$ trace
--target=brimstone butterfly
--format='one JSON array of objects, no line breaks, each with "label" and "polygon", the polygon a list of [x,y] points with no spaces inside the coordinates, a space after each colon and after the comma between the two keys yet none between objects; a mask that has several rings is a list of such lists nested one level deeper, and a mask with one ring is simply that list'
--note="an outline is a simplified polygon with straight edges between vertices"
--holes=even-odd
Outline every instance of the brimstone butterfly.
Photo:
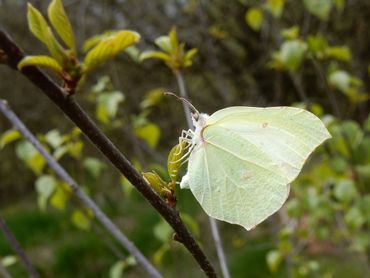
[{"label": "brimstone butterfly", "polygon": [[189,188],[207,214],[217,219],[240,225],[249,230],[280,209],[288,197],[290,184],[299,174],[308,156],[322,143],[331,136],[320,119],[306,110],[290,107],[275,107],[267,108],[245,107],[231,107],[220,110],[209,116],[205,114],[200,114],[192,107],[194,111],[192,117],[195,130],[184,131],[179,141],[187,141],[189,150],[188,169],[180,184],[181,188]]}]

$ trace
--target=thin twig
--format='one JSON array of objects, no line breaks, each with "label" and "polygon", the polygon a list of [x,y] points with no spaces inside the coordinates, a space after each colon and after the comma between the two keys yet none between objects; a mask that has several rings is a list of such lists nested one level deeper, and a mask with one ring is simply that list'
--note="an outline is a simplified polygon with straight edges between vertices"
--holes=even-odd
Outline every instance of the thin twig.
[{"label": "thin twig", "polygon": [[0,216],[0,228],[3,232],[8,241],[12,247],[14,251],[18,256],[25,267],[29,275],[29,277],[34,278],[38,278],[39,276],[26,254],[20,245],[18,241],[10,229],[6,224],[4,219]]},{"label": "thin twig", "polygon": [[[73,123],[79,127],[84,134],[101,152],[135,187],[145,198],[163,217],[171,226],[175,231],[183,244],[189,251],[207,276],[212,277],[216,277],[215,270],[202,250],[182,221],[177,211],[166,204],[154,191],[120,151],[96,125],[78,104],[73,97],[64,95],[67,93],[61,87],[57,85],[45,74],[35,67],[27,67],[21,72],[33,83],[65,113]],[[8,65],[17,71],[17,64],[26,56],[5,32],[0,29],[0,47],[8,56]]]},{"label": "thin twig", "polygon": [[82,203],[94,213],[94,215],[100,222],[124,248],[129,251],[152,277],[163,277],[137,248],[118,228],[101,210],[90,197],[85,194],[77,183],[65,170],[46,150],[31,132],[27,128],[8,106],[5,101],[0,99],[0,110],[4,115],[25,138],[36,148],[45,159],[49,165],[61,179],[67,183],[75,194],[82,202]]},{"label": "thin twig", "polygon": [[[230,278],[230,274],[228,268],[226,259],[219,230],[218,228],[217,221],[213,218],[209,216],[208,216],[210,224],[211,230],[212,235],[214,240],[217,253],[219,261],[224,278]],[[184,79],[181,72],[177,71],[175,74],[178,84],[181,97],[188,99],[187,91],[186,91]],[[183,102],[184,111],[185,113],[188,124],[188,128],[193,129],[193,125],[192,123],[190,110],[188,106]]]}]

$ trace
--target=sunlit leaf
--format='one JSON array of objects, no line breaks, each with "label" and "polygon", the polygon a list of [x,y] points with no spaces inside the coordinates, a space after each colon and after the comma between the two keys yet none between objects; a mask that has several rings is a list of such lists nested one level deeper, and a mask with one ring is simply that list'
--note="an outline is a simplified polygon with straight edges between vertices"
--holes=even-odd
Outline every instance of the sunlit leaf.
[{"label": "sunlit leaf", "polygon": [[285,0],[267,0],[266,6],[267,10],[269,10],[273,16],[279,18],[281,15],[282,14],[285,2]]},{"label": "sunlit leaf", "polygon": [[165,188],[166,188],[166,184],[157,173],[153,171],[154,172],[146,172],[142,173],[142,174],[144,178],[155,191],[160,195],[162,195],[164,187]]},{"label": "sunlit leaf", "polygon": [[303,2],[306,8],[309,12],[323,20],[328,20],[330,12],[332,8],[333,2],[332,0],[303,0]]},{"label": "sunlit leaf", "polygon": [[171,47],[171,52],[174,53],[179,50],[179,42],[178,40],[176,27],[174,25],[170,31],[168,35]]},{"label": "sunlit leaf", "polygon": [[98,44],[104,39],[108,38],[108,37],[113,35],[117,33],[119,31],[110,30],[98,35],[91,37],[85,41],[82,48],[83,52],[86,52],[97,45]]},{"label": "sunlit leaf", "polygon": [[33,7],[29,2],[28,4],[28,11],[27,16],[29,29],[36,37],[46,45],[53,58],[57,60],[59,64],[64,64],[65,55],[62,48],[55,38],[51,30],[46,21],[39,11]]},{"label": "sunlit leaf", "polygon": [[307,44],[299,40],[292,40],[290,41],[284,42],[281,47],[280,54],[280,56],[281,60],[288,69],[293,70],[293,71],[298,69],[302,62],[306,51],[307,49]]},{"label": "sunlit leaf", "polygon": [[98,159],[92,157],[88,157],[86,158],[85,158],[82,164],[83,164],[83,166],[92,177],[97,178],[101,175],[101,172],[105,169],[106,165]]},{"label": "sunlit leaf", "polygon": [[291,28],[283,29],[281,32],[281,36],[282,34],[283,38],[290,40],[297,39],[299,36],[300,30],[299,26],[295,26],[297,25],[290,27]]},{"label": "sunlit leaf", "polygon": [[118,107],[121,102],[124,101],[124,96],[121,92],[117,91],[112,92],[100,94],[97,99],[97,106],[96,115],[99,120],[103,123],[107,123],[116,116],[117,110],[118,112]]},{"label": "sunlit leaf", "polygon": [[16,149],[16,153],[19,158],[26,163],[26,164],[34,173],[38,175],[41,174],[42,170],[45,166],[46,162],[42,155],[34,148],[32,144],[26,141],[24,141],[17,144]]},{"label": "sunlit leaf", "polygon": [[140,61],[143,61],[147,59],[158,59],[162,60],[166,62],[170,62],[171,60],[171,56],[163,52],[157,51],[146,51],[142,52],[139,58]]},{"label": "sunlit leaf", "polygon": [[1,257],[0,264],[4,267],[8,267],[12,265],[13,265],[18,262],[18,257],[11,255],[7,255],[9,256],[6,256],[2,258]]},{"label": "sunlit leaf", "polygon": [[18,65],[18,69],[21,70],[25,67],[32,66],[38,66],[47,68],[52,70],[61,75],[63,73],[63,69],[61,65],[56,60],[51,57],[47,56],[27,56],[21,60]]},{"label": "sunlit leaf", "polygon": [[54,177],[50,175],[43,175],[38,178],[35,183],[37,194],[38,192],[38,203],[41,209],[44,210],[46,209],[48,199],[53,193],[56,187],[56,181]]},{"label": "sunlit leaf", "polygon": [[184,58],[184,62],[183,60],[184,67],[188,67],[192,65],[192,61],[193,57],[197,54],[198,50],[196,48],[192,48],[194,49],[191,49],[185,53]]},{"label": "sunlit leaf", "polygon": [[150,147],[154,148],[156,147],[160,137],[160,130],[158,126],[152,123],[149,123],[142,126],[136,127],[134,130],[136,135],[140,138],[144,140]]},{"label": "sunlit leaf", "polygon": [[49,203],[55,208],[62,211],[64,210],[69,197],[69,195],[64,189],[61,183],[59,183],[55,190],[54,194],[51,197]]},{"label": "sunlit leaf", "polygon": [[0,149],[4,148],[7,145],[21,138],[22,136],[18,130],[14,129],[10,129],[2,134],[0,138]]},{"label": "sunlit leaf", "polygon": [[55,149],[60,146],[63,142],[64,140],[60,133],[57,129],[54,129],[46,133],[45,138],[46,142],[50,145]]},{"label": "sunlit leaf", "polygon": [[73,211],[71,218],[72,223],[77,227],[82,230],[90,230],[91,224],[91,219],[93,216],[92,212],[89,210],[85,210],[83,211],[79,209],[77,209]]},{"label": "sunlit leaf", "polygon": [[150,107],[155,106],[162,102],[164,95],[165,90],[161,88],[157,88],[152,90],[151,90],[148,92],[146,94],[143,101],[139,104],[142,109],[146,109]]},{"label": "sunlit leaf", "polygon": [[260,30],[261,27],[263,22],[263,11],[259,8],[251,8],[246,12],[245,17],[246,23],[247,23],[249,27],[256,31]]},{"label": "sunlit leaf", "polygon": [[71,24],[66,14],[62,3],[61,0],[53,0],[50,4],[48,8],[48,15],[51,22],[56,31],[67,46],[76,53],[75,41]]},{"label": "sunlit leaf", "polygon": [[350,49],[348,47],[344,46],[345,47],[329,47],[326,49],[326,53],[327,57],[332,58],[343,61],[348,62],[350,61],[352,57]]},{"label": "sunlit leaf", "polygon": [[283,257],[280,251],[278,250],[272,250],[268,252],[266,258],[267,264],[269,268],[272,273],[276,273],[282,261],[283,261]]},{"label": "sunlit leaf", "polygon": [[341,181],[335,185],[334,192],[334,196],[340,201],[348,203],[353,200],[358,196],[358,191],[357,193],[356,187],[353,181],[351,180],[343,180]]},{"label": "sunlit leaf", "polygon": [[161,36],[156,39],[155,38],[155,43],[159,48],[165,52],[170,53],[171,53],[172,50],[170,38],[169,36]]},{"label": "sunlit leaf", "polygon": [[173,147],[170,152],[168,156],[167,162],[168,166],[168,173],[172,181],[176,181],[179,170],[183,161],[182,157],[184,153],[186,145],[186,142],[182,141],[181,140],[181,145],[180,143]]},{"label": "sunlit leaf", "polygon": [[66,145],[68,149],[68,152],[73,158],[78,159],[81,157],[82,152],[84,145],[85,144],[81,141],[77,141],[75,142],[71,142]]},{"label": "sunlit leaf", "polygon": [[328,78],[328,80],[329,84],[336,88],[344,93],[345,93],[350,89],[351,81],[351,77],[346,71],[340,70],[338,70],[331,73],[330,74]]},{"label": "sunlit leaf", "polygon": [[134,44],[139,41],[140,37],[138,33],[130,31],[120,31],[104,39],[100,42],[91,50],[87,53],[84,62],[88,72],[93,69],[99,65],[105,62],[109,59],[115,56],[128,47]]}]

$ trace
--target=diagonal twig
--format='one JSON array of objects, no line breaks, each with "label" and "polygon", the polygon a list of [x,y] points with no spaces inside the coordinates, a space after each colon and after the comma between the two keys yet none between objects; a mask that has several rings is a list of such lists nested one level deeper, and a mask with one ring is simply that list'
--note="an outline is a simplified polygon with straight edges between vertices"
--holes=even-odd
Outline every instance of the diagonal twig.
[{"label": "diagonal twig", "polygon": [[[160,198],[135,169],[127,159],[90,118],[78,104],[72,96],[67,96],[65,91],[42,72],[35,67],[28,67],[21,72],[33,83],[63,111],[69,118],[73,122],[79,127],[84,134],[121,173],[128,179],[145,198],[163,217],[170,225],[176,231],[177,237],[189,251],[202,269],[208,277],[216,277],[215,270],[202,250],[182,221],[177,211],[169,206]],[[12,68],[17,70],[17,65],[21,59],[25,57],[24,53],[20,49],[4,31],[0,29],[0,47],[7,56],[7,64]]]},{"label": "diagonal twig", "polygon": [[10,229],[7,225],[5,221],[1,216],[0,219],[0,228],[3,232],[8,241],[12,247],[14,251],[18,256],[25,267],[28,273],[31,278],[38,278],[39,276],[38,274],[32,265],[32,264],[24,251],[16,238]]},{"label": "diagonal twig", "polygon": [[36,148],[45,159],[50,167],[51,167],[60,178],[68,184],[76,196],[82,201],[84,205],[92,211],[95,216],[101,223],[124,248],[128,250],[145,269],[152,277],[163,277],[137,248],[100,209],[91,198],[82,191],[77,183],[40,143],[37,139],[27,128],[23,123],[8,106],[5,101],[0,99],[0,110],[5,116],[24,137]]}]

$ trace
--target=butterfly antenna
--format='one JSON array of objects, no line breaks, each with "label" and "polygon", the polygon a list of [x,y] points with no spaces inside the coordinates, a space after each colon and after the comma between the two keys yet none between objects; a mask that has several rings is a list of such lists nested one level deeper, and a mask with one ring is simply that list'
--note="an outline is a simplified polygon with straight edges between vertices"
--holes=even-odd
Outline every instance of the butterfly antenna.
[{"label": "butterfly antenna", "polygon": [[199,118],[199,114],[200,114],[198,110],[192,105],[190,101],[185,98],[177,96],[177,95],[171,92],[165,92],[164,95],[167,95],[172,96],[183,102],[187,105],[188,105],[191,110],[192,110],[192,114],[194,114],[194,116],[196,119]]}]

